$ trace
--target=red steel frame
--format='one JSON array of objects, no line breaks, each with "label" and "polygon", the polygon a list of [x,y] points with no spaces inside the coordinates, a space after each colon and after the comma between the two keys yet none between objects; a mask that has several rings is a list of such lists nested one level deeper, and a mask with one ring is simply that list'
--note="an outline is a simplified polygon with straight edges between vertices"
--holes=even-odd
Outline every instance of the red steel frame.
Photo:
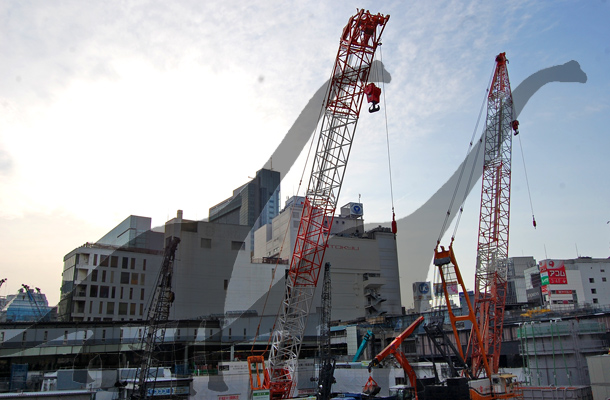
[{"label": "red steel frame", "polygon": [[484,152],[484,160],[477,255],[475,298],[475,311],[481,335],[471,334],[469,346],[472,352],[472,376],[479,377],[488,363],[492,373],[498,373],[507,286],[507,269],[510,203],[512,135],[514,117],[512,96],[504,52],[496,56],[496,67],[488,97]]},{"label": "red steel frame", "polygon": [[308,315],[324,258],[325,250],[337,203],[359,115],[365,87],[367,83],[374,54],[389,16],[375,15],[360,9],[357,14],[351,17],[343,32],[331,79],[319,137],[313,162],[313,166],[287,280],[283,303],[273,336],[269,360],[269,387],[272,399],[286,398],[291,395],[295,385],[295,371]]}]

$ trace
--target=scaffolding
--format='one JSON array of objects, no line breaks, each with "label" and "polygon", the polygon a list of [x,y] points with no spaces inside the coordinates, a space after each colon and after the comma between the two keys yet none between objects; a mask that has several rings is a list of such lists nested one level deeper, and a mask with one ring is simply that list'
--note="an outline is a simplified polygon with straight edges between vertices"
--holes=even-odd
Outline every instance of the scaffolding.
[{"label": "scaffolding", "polygon": [[603,353],[607,346],[604,336],[606,330],[604,325],[596,322],[573,320],[566,321],[556,320],[545,322],[528,322],[521,324],[518,329],[518,337],[520,345],[520,353],[523,358],[523,373],[526,386],[563,386],[590,385],[586,356]]}]

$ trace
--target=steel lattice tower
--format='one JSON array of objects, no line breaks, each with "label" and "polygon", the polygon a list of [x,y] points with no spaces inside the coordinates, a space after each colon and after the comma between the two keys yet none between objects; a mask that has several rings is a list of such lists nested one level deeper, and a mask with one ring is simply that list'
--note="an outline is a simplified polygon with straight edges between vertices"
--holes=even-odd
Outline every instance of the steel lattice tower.
[{"label": "steel lattice tower", "polygon": [[351,17],[341,36],[340,45],[331,78],[307,192],[286,284],[284,299],[272,341],[269,362],[270,391],[273,399],[289,397],[294,387],[296,365],[314,292],[316,288],[335,211],[364,95],[364,88],[368,81],[372,61],[382,33],[389,16],[375,15],[360,9],[357,14]]}]

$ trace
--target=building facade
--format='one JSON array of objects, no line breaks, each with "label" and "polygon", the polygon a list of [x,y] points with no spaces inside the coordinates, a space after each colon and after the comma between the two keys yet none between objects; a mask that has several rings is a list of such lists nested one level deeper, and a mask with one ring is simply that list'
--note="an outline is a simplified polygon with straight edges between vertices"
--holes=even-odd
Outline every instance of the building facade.
[{"label": "building facade", "polygon": [[232,196],[209,209],[209,221],[213,222],[240,225],[245,225],[256,228],[267,224],[278,214],[280,203],[280,172],[262,168],[251,181],[234,190]]},{"label": "building facade", "polygon": [[[385,315],[400,315],[402,311],[399,282],[397,251],[395,237],[389,228],[380,227],[364,232],[363,209],[362,203],[349,203],[340,208],[340,214],[332,218],[330,233],[324,260],[331,263],[331,279],[333,291],[332,300],[332,321],[346,321],[378,317]],[[305,198],[296,196],[288,199],[285,206],[278,216],[269,224],[260,228],[254,232],[254,240],[253,261],[289,264],[296,239]],[[319,295],[315,294],[315,306],[319,308]]]},{"label": "building facade", "polygon": [[48,306],[48,302],[45,294],[41,292],[38,288],[32,289],[24,285],[19,290],[17,294],[8,295],[5,303],[0,309],[0,322],[23,322],[42,321],[51,319],[51,314],[52,308]]},{"label": "building facade", "polygon": [[73,250],[64,257],[64,262],[60,300],[58,307],[58,318],[63,321],[130,321],[146,319],[146,309],[162,261],[164,233],[151,231],[151,219],[146,217],[130,216],[95,243],[87,243]]},{"label": "building facade", "polygon": [[595,259],[588,257],[578,257],[580,258],[566,260],[548,259],[542,260],[536,265],[524,271],[527,294],[531,304],[547,307],[553,310],[569,310],[578,307],[597,307],[610,306],[610,259]]}]

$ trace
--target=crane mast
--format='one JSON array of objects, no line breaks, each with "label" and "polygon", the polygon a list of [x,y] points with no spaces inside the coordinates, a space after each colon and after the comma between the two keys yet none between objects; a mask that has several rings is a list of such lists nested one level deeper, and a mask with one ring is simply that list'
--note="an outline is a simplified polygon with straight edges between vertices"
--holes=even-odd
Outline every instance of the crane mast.
[{"label": "crane mast", "polygon": [[320,362],[318,380],[318,387],[317,400],[326,400],[330,399],[331,393],[331,388],[334,381],[334,372],[336,360],[332,359],[331,348],[331,339],[330,335],[332,292],[330,269],[330,263],[326,262],[324,268],[323,282],[320,333]]},{"label": "crane mast", "polygon": [[165,328],[164,324],[169,320],[170,308],[174,298],[172,287],[173,265],[178,244],[180,243],[180,238],[176,237],[169,238],[165,248],[163,260],[155,287],[155,291],[148,309],[147,319],[148,323],[144,328],[141,344],[142,353],[140,365],[137,371],[137,386],[132,394],[132,398],[137,399],[145,399],[150,397],[148,393],[149,386],[148,381],[151,379],[156,380],[157,371],[151,374],[151,368],[155,366],[154,354],[158,346],[163,343],[165,335]]},{"label": "crane mast", "polygon": [[374,54],[389,16],[373,15],[368,11],[360,10],[352,17],[343,31],[330,83],[305,201],[286,283],[285,293],[279,317],[273,335],[269,361],[270,394],[273,399],[289,397],[293,389],[297,361],[314,292],[316,288],[335,211],[349,155]]},{"label": "crane mast", "polygon": [[507,270],[510,204],[512,140],[513,129],[517,135],[518,122],[514,118],[513,102],[507,68],[507,61],[505,53],[500,53],[496,58],[496,66],[487,101],[486,127],[484,137],[484,159],[475,281],[475,312],[481,332],[481,343],[476,335],[471,335],[472,363],[473,376],[480,376],[484,363],[482,358],[486,357],[493,374],[498,372],[501,345],[507,284]]}]

